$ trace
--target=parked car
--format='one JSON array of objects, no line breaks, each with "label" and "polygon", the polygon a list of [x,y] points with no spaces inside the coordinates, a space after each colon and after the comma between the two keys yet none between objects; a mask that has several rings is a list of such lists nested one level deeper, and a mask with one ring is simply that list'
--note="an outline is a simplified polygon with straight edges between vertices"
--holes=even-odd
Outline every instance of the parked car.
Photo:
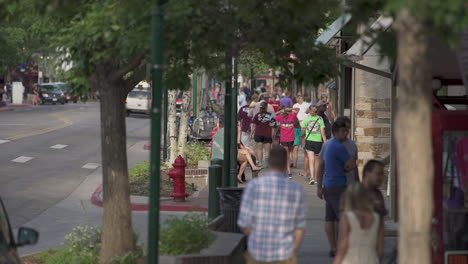
[{"label": "parked car", "polygon": [[54,104],[58,103],[65,104],[66,100],[65,95],[65,90],[69,89],[69,85],[66,83],[59,82],[55,83],[43,83],[38,85],[39,91],[40,102],[41,104],[50,103]]},{"label": "parked car", "polygon": [[16,242],[15,242],[7,214],[7,213],[0,197],[0,264],[21,264],[20,258],[16,248],[27,245],[32,245],[37,243],[39,237],[39,233],[35,230],[31,228],[23,227],[19,228]]},{"label": "parked car", "polygon": [[151,97],[151,93],[149,89],[139,89],[137,88],[133,90],[128,94],[125,102],[126,106],[127,116],[128,116],[132,113],[139,113],[150,114],[151,103],[152,103]]}]

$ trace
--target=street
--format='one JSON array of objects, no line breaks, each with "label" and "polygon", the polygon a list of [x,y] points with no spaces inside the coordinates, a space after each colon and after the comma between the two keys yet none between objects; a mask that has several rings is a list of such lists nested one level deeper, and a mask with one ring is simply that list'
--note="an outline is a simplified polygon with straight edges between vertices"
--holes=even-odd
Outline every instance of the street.
[{"label": "street", "polygon": [[[13,111],[0,112],[0,165],[2,173],[0,180],[0,193],[9,215],[12,226],[17,227],[29,221],[48,208],[69,196],[79,185],[83,180],[100,166],[100,124],[99,103],[75,104],[63,105],[44,105],[33,107],[15,107]],[[147,140],[149,135],[150,120],[145,116],[133,115],[127,118],[127,145],[130,146],[139,141]]]}]

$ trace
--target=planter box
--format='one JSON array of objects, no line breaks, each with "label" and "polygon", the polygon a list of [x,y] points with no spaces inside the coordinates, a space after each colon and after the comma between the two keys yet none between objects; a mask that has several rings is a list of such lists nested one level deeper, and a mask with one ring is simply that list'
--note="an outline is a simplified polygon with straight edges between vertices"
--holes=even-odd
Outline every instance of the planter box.
[{"label": "planter box", "polygon": [[199,160],[198,163],[198,168],[202,169],[201,168],[207,169],[210,166],[211,162],[210,160]]},{"label": "planter box", "polygon": [[159,256],[159,263],[164,264],[208,264],[206,263],[215,264],[241,264],[245,263],[244,256],[243,257],[246,247],[246,240],[243,234],[219,232],[215,232],[217,237],[210,247],[203,250],[198,254],[169,256]]}]

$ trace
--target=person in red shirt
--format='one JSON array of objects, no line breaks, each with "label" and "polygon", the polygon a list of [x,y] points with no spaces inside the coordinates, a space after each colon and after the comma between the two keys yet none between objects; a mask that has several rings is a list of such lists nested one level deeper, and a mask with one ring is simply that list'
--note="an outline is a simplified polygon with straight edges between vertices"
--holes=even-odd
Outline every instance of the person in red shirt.
[{"label": "person in red shirt", "polygon": [[[288,152],[288,160],[289,160],[288,164],[291,164],[292,160],[292,153],[294,148],[295,134],[295,124],[297,117],[297,112],[292,108],[284,108],[277,112],[275,118],[276,121],[279,122],[280,132],[280,143]],[[291,180],[292,176],[290,166],[288,166],[288,176]]]},{"label": "person in red shirt", "polygon": [[272,105],[273,108],[275,113],[279,111],[280,106],[280,102],[278,99],[277,101],[275,97],[271,97],[269,101],[268,100],[268,104]]}]

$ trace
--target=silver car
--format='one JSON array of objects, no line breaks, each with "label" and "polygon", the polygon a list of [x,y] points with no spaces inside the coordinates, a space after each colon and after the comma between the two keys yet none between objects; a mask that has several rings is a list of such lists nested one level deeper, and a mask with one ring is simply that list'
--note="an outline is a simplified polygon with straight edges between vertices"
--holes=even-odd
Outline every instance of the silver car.
[{"label": "silver car", "polygon": [[150,114],[151,104],[152,100],[150,91],[146,89],[134,89],[127,95],[126,102],[125,100],[126,105],[127,117],[131,113],[139,113]]}]

